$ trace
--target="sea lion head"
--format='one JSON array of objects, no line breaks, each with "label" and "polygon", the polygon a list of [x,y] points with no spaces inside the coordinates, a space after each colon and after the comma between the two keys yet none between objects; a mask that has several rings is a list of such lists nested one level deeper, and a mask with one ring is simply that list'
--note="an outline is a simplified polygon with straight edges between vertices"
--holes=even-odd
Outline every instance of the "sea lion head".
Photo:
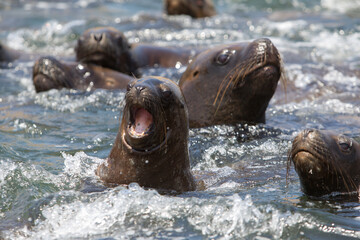
[{"label": "sea lion head", "polygon": [[315,196],[320,196],[328,194],[332,192],[344,192],[348,193],[358,191],[360,180],[360,145],[354,140],[341,134],[336,134],[331,132],[308,129],[303,131],[294,139],[292,148],[289,154],[289,160],[293,161],[296,171],[299,176],[303,192],[308,195]]},{"label": "sea lion head", "polygon": [[165,3],[165,9],[168,15],[179,15],[183,14],[188,15],[194,18],[201,18],[214,16],[216,13],[214,5],[212,1],[213,0],[166,0]]},{"label": "sea lion head", "polygon": [[171,139],[178,139],[175,141],[187,141],[188,135],[188,113],[184,98],[178,86],[173,82],[167,79],[159,77],[148,77],[135,80],[129,84],[125,98],[126,104],[124,110],[121,128],[124,144],[133,151],[138,152],[144,152],[149,153],[160,149],[161,148],[166,149],[171,142]]},{"label": "sea lion head", "polygon": [[47,91],[51,89],[74,88],[74,83],[71,81],[72,77],[68,73],[66,66],[53,57],[49,56],[45,57],[40,57],[35,63],[33,67],[33,82],[36,92]]},{"label": "sea lion head", "polygon": [[180,80],[179,84],[187,102],[189,113],[189,117],[190,127],[201,127],[219,124],[231,124],[244,122],[253,123],[265,123],[265,112],[269,102],[275,91],[282,72],[281,59],[277,50],[270,40],[264,38],[248,43],[239,43],[219,46],[203,52],[196,56],[187,68]]},{"label": "sea lion head", "polygon": [[77,61],[80,61],[86,63],[91,63],[95,64],[112,69],[131,75],[139,76],[136,63],[132,58],[129,50],[130,46],[127,39],[122,32],[112,27],[97,27],[86,30],[78,40],[77,45],[75,48],[76,56]]}]

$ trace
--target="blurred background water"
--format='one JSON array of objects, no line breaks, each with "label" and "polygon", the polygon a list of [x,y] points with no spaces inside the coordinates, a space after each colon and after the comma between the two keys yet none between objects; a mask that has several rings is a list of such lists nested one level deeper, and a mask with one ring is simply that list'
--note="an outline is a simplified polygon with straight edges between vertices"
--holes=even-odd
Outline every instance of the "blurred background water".
[{"label": "blurred background water", "polygon": [[[101,186],[94,173],[94,169],[109,153],[116,135],[123,105],[124,92],[99,90],[84,93],[71,90],[52,91],[36,94],[32,84],[32,60],[0,65],[0,238],[11,239],[118,239],[141,238],[202,239],[206,238],[223,239],[343,239],[360,237],[360,205],[358,201],[314,200],[303,195],[296,172],[291,167],[289,180],[286,186],[286,167],[287,155],[293,137],[304,128],[330,129],[360,140],[360,0],[214,0],[218,15],[207,19],[192,19],[186,16],[164,16],[162,1],[128,0],[43,0],[1,0],[0,5],[0,42],[32,54],[74,57],[73,48],[79,35],[88,28],[96,26],[112,26],[124,32],[130,41],[169,46],[202,47],[237,41],[246,41],[262,37],[269,37],[281,52],[289,80],[286,96],[280,85],[267,110],[267,124],[255,126],[220,126],[190,130],[191,167],[197,177],[206,179],[207,190],[190,192],[175,196],[160,195],[154,190],[145,190],[132,183],[128,188],[121,186],[94,193],[94,186]],[[143,70],[145,75],[161,75],[177,81],[187,66],[179,66],[175,68],[148,68]]]}]

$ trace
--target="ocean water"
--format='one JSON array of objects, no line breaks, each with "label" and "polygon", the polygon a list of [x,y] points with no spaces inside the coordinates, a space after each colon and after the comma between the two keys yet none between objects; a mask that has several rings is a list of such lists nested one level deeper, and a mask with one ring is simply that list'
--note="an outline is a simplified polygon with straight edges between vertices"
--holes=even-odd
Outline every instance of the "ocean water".
[{"label": "ocean water", "polygon": [[[168,46],[202,47],[237,41],[246,41],[262,37],[270,38],[282,54],[288,79],[286,94],[280,84],[267,110],[267,124],[253,126],[220,126],[191,130],[189,140],[192,170],[197,178],[203,178],[207,187],[204,191],[189,192],[174,196],[161,195],[154,190],[146,190],[135,184],[106,189],[93,173],[96,167],[109,154],[117,132],[122,113],[124,92],[99,90],[91,92],[81,92],[70,90],[57,90],[36,94],[32,85],[32,70],[33,60],[19,61],[9,64],[2,63],[0,69],[0,239],[211,239],[360,239],[360,203],[356,200],[311,199],[301,192],[299,180],[292,166],[286,181],[287,155],[293,138],[304,128],[330,129],[360,140],[360,0],[214,0],[219,15],[211,18],[196,20],[186,16],[167,16],[163,14],[162,0],[130,0],[42,0],[2,0],[0,4],[0,41],[14,48],[35,55],[52,55],[71,58],[74,54],[73,48],[79,35],[88,28],[96,26],[112,26],[124,32],[132,43],[139,42]],[[177,81],[187,66],[172,68],[153,68],[143,69],[145,75],[161,75]]]}]

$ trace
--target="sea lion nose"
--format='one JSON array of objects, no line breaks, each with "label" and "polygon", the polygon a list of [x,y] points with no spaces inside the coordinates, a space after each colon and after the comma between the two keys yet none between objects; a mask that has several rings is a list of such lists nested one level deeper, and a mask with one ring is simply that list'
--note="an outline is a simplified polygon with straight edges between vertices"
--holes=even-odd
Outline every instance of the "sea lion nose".
[{"label": "sea lion nose", "polygon": [[305,138],[309,138],[313,137],[313,136],[316,131],[315,129],[307,129],[303,131],[303,136],[304,140]]},{"label": "sea lion nose", "polygon": [[140,94],[142,90],[143,91],[146,87],[142,86],[137,86],[135,87],[137,94]]},{"label": "sea lion nose", "polygon": [[98,34],[93,34],[93,38],[96,39],[94,40],[100,43],[103,38],[103,33],[96,33]]},{"label": "sea lion nose", "polygon": [[257,54],[265,54],[265,52],[270,51],[272,51],[273,47],[273,45],[271,41],[269,39],[265,38],[260,38],[262,39],[258,39],[253,42],[256,44],[256,48]]}]

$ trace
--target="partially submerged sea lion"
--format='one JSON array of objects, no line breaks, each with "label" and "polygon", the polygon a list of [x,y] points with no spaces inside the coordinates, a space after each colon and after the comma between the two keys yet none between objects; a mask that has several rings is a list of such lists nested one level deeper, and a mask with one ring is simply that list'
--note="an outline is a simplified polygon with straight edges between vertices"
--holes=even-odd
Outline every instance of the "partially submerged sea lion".
[{"label": "partially submerged sea lion", "polygon": [[116,71],[92,64],[76,63],[67,63],[61,62],[52,57],[43,57],[35,62],[33,69],[33,82],[36,92],[47,91],[51,89],[60,89],[64,88],[79,89],[81,90],[98,88],[109,89],[124,89],[133,78],[129,76]]},{"label": "partially submerged sea lion", "polygon": [[190,59],[197,52],[190,49],[182,48],[164,47],[147,44],[130,44],[122,32],[112,27],[97,27],[86,30],[79,39],[75,49],[77,61],[88,63],[92,63],[116,70],[124,73],[138,77],[140,76],[138,68],[145,67],[159,66],[160,67],[175,67],[176,63],[181,63],[183,65],[187,65]]},{"label": "partially submerged sea lion", "polygon": [[308,129],[303,131],[294,139],[292,148],[289,154],[289,159],[294,163],[295,169],[300,179],[301,187],[304,193],[311,196],[322,196],[333,192],[350,193],[359,191],[360,177],[360,145],[355,140],[345,136],[326,131]]},{"label": "partially submerged sea lion", "polygon": [[237,43],[218,46],[202,52],[195,57],[184,72],[180,80],[179,85],[186,99],[189,111],[189,123],[191,128],[202,127],[220,124],[234,124],[243,122],[252,123],[265,123],[265,112],[269,102],[277,88],[278,82],[282,73],[281,58],[276,48],[269,39],[259,39],[249,43]]},{"label": "partially submerged sea lion", "polygon": [[210,17],[216,15],[216,13],[214,5],[212,1],[213,0],[164,0],[165,10],[168,15],[188,15],[194,18],[199,18]]},{"label": "partially submerged sea lion", "polygon": [[121,31],[111,27],[99,27],[86,30],[79,39],[75,48],[76,60],[82,62],[96,64],[108,68],[116,70],[129,75],[139,77],[138,66],[131,56],[130,47],[127,39]]},{"label": "partially submerged sea lion", "polygon": [[136,80],[129,84],[125,99],[126,103],[123,112],[123,116],[119,130],[114,145],[106,162],[100,165],[97,170],[97,174],[104,182],[118,184],[128,184],[132,182],[137,182],[140,186],[164,190],[172,190],[177,192],[190,191],[195,190],[195,182],[190,170],[188,147],[188,135],[189,131],[188,124],[187,107],[183,96],[180,90],[176,84],[170,80],[159,77],[147,77]]}]

